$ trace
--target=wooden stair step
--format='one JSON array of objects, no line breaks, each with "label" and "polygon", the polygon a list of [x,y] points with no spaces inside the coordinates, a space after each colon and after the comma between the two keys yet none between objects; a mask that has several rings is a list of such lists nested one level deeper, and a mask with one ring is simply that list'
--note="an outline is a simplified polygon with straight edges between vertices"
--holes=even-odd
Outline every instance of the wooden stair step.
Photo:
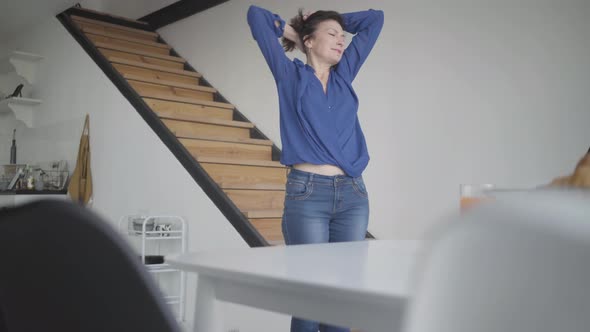
[{"label": "wooden stair step", "polygon": [[232,189],[224,191],[228,196],[241,211],[262,210],[283,210],[285,195],[284,191],[254,190],[235,190]]},{"label": "wooden stair step", "polygon": [[188,135],[184,136],[178,136],[178,138],[185,139],[201,140],[208,141],[212,141],[232,143],[239,143],[255,145],[272,146],[273,142],[269,140],[261,139],[254,139],[250,138],[248,139],[236,138],[226,137],[228,138],[211,137],[204,135]]},{"label": "wooden stair step", "polygon": [[214,101],[214,96],[212,93],[195,90],[190,90],[168,86],[132,80],[128,80],[128,82],[139,95],[153,95],[166,96],[170,98],[178,97],[187,98],[194,98],[194,99],[212,102]]},{"label": "wooden stair step", "polygon": [[197,72],[183,70],[170,68],[162,66],[149,64],[143,62],[135,61],[111,56],[106,58],[112,63],[121,64],[151,70],[175,74],[185,76],[200,78],[201,74]]},{"label": "wooden stair step", "polygon": [[176,96],[172,96],[161,94],[148,92],[144,92],[139,94],[145,98],[150,98],[171,101],[191,104],[209,106],[222,108],[234,110],[235,109],[234,105],[227,103],[220,102],[210,101],[194,98]]},{"label": "wooden stair step", "polygon": [[237,189],[241,187],[248,189],[248,186],[256,186],[262,184],[271,186],[274,185],[281,188],[285,188],[285,184],[287,180],[287,168],[271,168],[256,166],[221,164],[204,163],[201,165],[215,182],[222,188],[235,188]]},{"label": "wooden stair step", "polygon": [[131,38],[134,38],[152,42],[157,42],[159,37],[154,36],[150,36],[120,29],[111,27],[107,27],[99,25],[92,23],[83,22],[74,20],[73,22],[78,26],[78,28],[82,30],[87,29],[94,29],[106,33],[110,33]]},{"label": "wooden stair step", "polygon": [[126,74],[130,74],[137,75],[149,78],[155,78],[174,81],[186,84],[199,84],[201,78],[192,77],[170,73],[159,71],[121,64],[115,63],[111,63],[122,75]]},{"label": "wooden stair step", "polygon": [[[111,17],[117,19],[119,19],[134,23],[140,24],[146,27],[146,29],[150,25],[146,22],[138,20],[136,20],[125,17],[112,14],[91,9],[87,8],[80,7],[76,7],[76,10],[84,11],[87,12]],[[73,16],[75,16],[82,17],[77,15],[72,15]]]},{"label": "wooden stair step", "polygon": [[[142,30],[120,25],[102,21],[88,18],[76,15],[69,16],[75,21],[84,22],[88,23],[121,30],[135,33],[139,35],[143,35],[151,37],[159,37],[158,33],[151,31]],[[139,21],[131,20],[126,18],[120,17],[116,17],[135,22],[139,22],[143,23],[147,25],[147,23]],[[111,16],[113,15],[108,15]]]},{"label": "wooden stair step", "polygon": [[271,219],[282,218],[283,214],[283,210],[281,209],[277,209],[273,210],[252,210],[244,212],[244,213],[248,219]]},{"label": "wooden stair step", "polygon": [[217,93],[217,89],[210,87],[203,86],[194,84],[186,84],[160,79],[143,77],[139,75],[129,74],[122,74],[126,79],[131,80],[148,83],[179,88],[190,90],[200,91],[212,93]]},{"label": "wooden stair step", "polygon": [[259,160],[272,160],[272,149],[268,146],[244,144],[242,143],[233,143],[205,140],[197,140],[179,139],[180,143],[184,145],[187,150],[195,157],[214,157],[232,159]]},{"label": "wooden stair step", "polygon": [[249,219],[250,222],[254,227],[264,238],[268,242],[272,245],[279,245],[284,244],[284,240],[282,232],[282,219],[278,218],[273,218],[271,219]]},{"label": "wooden stair step", "polygon": [[222,120],[218,119],[199,116],[181,115],[173,114],[169,114],[172,112],[160,111],[156,111],[156,113],[160,118],[165,119],[181,121],[200,123],[207,124],[211,124],[221,126],[233,127],[240,128],[245,128],[249,129],[254,128],[253,124],[249,122],[236,121],[232,120]]},{"label": "wooden stair step", "polygon": [[258,183],[252,184],[230,183],[217,183],[222,189],[245,190],[263,190],[284,191],[285,189],[285,183]]},{"label": "wooden stair step", "polygon": [[91,28],[85,27],[80,28],[84,33],[94,35],[112,38],[138,44],[159,48],[165,49],[169,51],[172,48],[166,44],[144,39],[136,38],[131,37],[119,34],[108,32],[102,30]]},{"label": "wooden stair step", "polygon": [[112,44],[128,48],[137,49],[137,50],[165,55],[170,55],[170,48],[162,48],[158,45],[154,46],[147,45],[114,38],[86,33],[86,37],[90,40],[95,44],[99,42]]},{"label": "wooden stair step", "polygon": [[273,168],[278,168],[285,169],[285,166],[276,161],[252,160],[237,160],[221,158],[209,157],[200,157],[196,159],[201,163],[225,164],[230,165],[258,166]]},{"label": "wooden stair step", "polygon": [[200,135],[205,135],[213,137],[230,137],[249,138],[251,130],[250,128],[233,127],[207,123],[203,123],[183,121],[167,119],[163,118],[162,121],[170,130],[174,135],[179,136],[199,134]]},{"label": "wooden stair step", "polygon": [[167,68],[179,70],[183,70],[185,65],[182,63],[154,58],[136,54],[101,48],[100,47],[96,49],[98,49],[106,58],[113,57],[135,61],[144,63],[154,65],[162,66]]},{"label": "wooden stair step", "polygon": [[[180,115],[190,115],[227,120],[233,120],[233,115],[234,111],[230,109],[201,105],[190,104],[156,99],[148,98],[142,98],[154,112],[166,112],[173,117],[175,114]],[[191,138],[193,137],[197,139],[207,137],[206,135],[195,135],[190,135],[183,138]]]},{"label": "wooden stair step", "polygon": [[180,57],[150,52],[122,46],[111,43],[105,42],[95,42],[95,46],[101,48],[140,55],[173,62],[184,63],[187,61]]}]

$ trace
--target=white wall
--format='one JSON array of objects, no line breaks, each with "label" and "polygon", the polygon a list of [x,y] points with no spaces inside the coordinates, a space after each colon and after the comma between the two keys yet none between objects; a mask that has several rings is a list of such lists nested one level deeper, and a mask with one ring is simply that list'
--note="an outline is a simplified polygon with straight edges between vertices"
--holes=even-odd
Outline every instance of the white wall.
[{"label": "white wall", "polygon": [[35,0],[2,0],[0,3],[0,41],[6,41],[16,35],[22,34],[24,30],[28,30],[32,25],[36,24],[45,17],[54,16],[78,2],[75,0],[45,0],[41,1]]},{"label": "white wall", "polygon": [[83,7],[86,8],[108,13],[133,19],[137,19],[163,8],[173,3],[177,2],[177,0],[128,0],[124,1],[114,0],[84,0],[80,2]]},{"label": "white wall", "polygon": [[[10,137],[9,128],[5,128],[7,124],[12,121],[7,120],[8,113],[4,113],[0,112],[0,164],[5,164],[9,162],[10,158],[10,142],[6,141],[11,139]],[[5,87],[6,81],[3,76],[0,72],[0,98],[4,97],[8,93],[4,91],[7,88]],[[8,53],[8,47],[6,43],[0,41],[0,59],[4,58]]]},{"label": "white wall", "polygon": [[[167,214],[180,215],[188,221],[189,235],[189,250],[195,251],[223,248],[243,248],[247,245],[176,159],[104,74],[55,18],[48,18],[29,33],[21,36],[7,47],[46,56],[40,65],[39,81],[32,96],[43,100],[34,119],[37,128],[28,129],[10,113],[0,115],[0,163],[8,162],[9,153],[5,146],[10,143],[12,128],[16,126],[18,131],[19,162],[34,162],[61,159],[68,159],[73,170],[85,113],[90,114],[92,167],[94,186],[94,202],[93,209],[113,224],[123,214]],[[188,281],[188,312],[193,309],[195,279],[191,277]]]},{"label": "white wall", "polygon": [[365,173],[372,208],[369,229],[379,238],[418,239],[446,213],[458,208],[459,183],[491,183],[511,187],[532,187],[548,182],[552,177],[570,172],[590,142],[590,96],[587,92],[590,81],[590,4],[583,0],[549,1],[435,1],[335,1],[280,1],[261,0],[257,1],[231,1],[161,29],[160,34],[168,42],[265,133],[279,144],[277,95],[272,77],[249,31],[246,21],[246,10],[253,2],[290,19],[300,6],[310,10],[331,9],[343,12],[375,8],[385,10],[385,24],[380,39],[354,84],[361,103],[359,112],[372,159]]}]

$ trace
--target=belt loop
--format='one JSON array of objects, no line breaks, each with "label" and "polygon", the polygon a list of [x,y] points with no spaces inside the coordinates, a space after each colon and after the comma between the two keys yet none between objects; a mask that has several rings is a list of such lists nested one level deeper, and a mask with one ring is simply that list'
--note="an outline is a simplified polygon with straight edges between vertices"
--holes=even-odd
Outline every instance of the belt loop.
[{"label": "belt loop", "polygon": [[309,183],[313,182],[314,174],[314,173],[309,172],[309,174],[308,183]]}]

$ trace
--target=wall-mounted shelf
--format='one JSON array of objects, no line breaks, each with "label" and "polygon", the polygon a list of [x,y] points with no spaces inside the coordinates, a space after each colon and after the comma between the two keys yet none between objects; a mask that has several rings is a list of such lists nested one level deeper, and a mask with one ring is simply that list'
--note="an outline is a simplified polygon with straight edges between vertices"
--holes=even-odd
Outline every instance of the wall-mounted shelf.
[{"label": "wall-mounted shelf", "polygon": [[14,72],[25,80],[29,85],[33,85],[36,83],[38,64],[45,57],[30,53],[18,51],[13,51],[5,58],[0,61],[0,72],[5,74]]},{"label": "wall-mounted shelf", "polygon": [[0,113],[12,111],[17,119],[23,121],[28,128],[33,127],[33,120],[35,108],[41,103],[41,100],[29,98],[25,93],[30,93],[30,89],[36,82],[39,63],[44,57],[39,55],[20,51],[11,51],[6,58],[0,59],[0,78],[2,78],[0,87],[3,97],[13,93],[15,88],[19,84],[25,84],[25,88],[23,93],[26,97],[16,97],[0,100]]},{"label": "wall-mounted shelf", "polygon": [[42,101],[37,99],[26,98],[16,97],[17,98],[12,98],[0,100],[0,113],[2,113],[10,111],[14,112],[16,118],[24,122],[26,126],[30,128],[33,127],[33,118],[34,112],[36,108]]}]

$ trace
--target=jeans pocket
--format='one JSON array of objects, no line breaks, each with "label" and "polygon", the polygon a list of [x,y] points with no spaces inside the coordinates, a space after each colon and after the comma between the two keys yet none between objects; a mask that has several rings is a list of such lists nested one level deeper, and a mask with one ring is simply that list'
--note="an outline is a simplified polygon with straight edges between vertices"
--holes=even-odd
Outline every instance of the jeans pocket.
[{"label": "jeans pocket", "polygon": [[353,187],[355,192],[362,197],[366,198],[367,196],[368,198],[368,193],[362,177],[358,177],[353,179]]},{"label": "jeans pocket", "polygon": [[302,181],[292,180],[288,179],[286,186],[286,199],[299,200],[307,198],[311,194],[312,188],[312,183],[306,183]]}]

